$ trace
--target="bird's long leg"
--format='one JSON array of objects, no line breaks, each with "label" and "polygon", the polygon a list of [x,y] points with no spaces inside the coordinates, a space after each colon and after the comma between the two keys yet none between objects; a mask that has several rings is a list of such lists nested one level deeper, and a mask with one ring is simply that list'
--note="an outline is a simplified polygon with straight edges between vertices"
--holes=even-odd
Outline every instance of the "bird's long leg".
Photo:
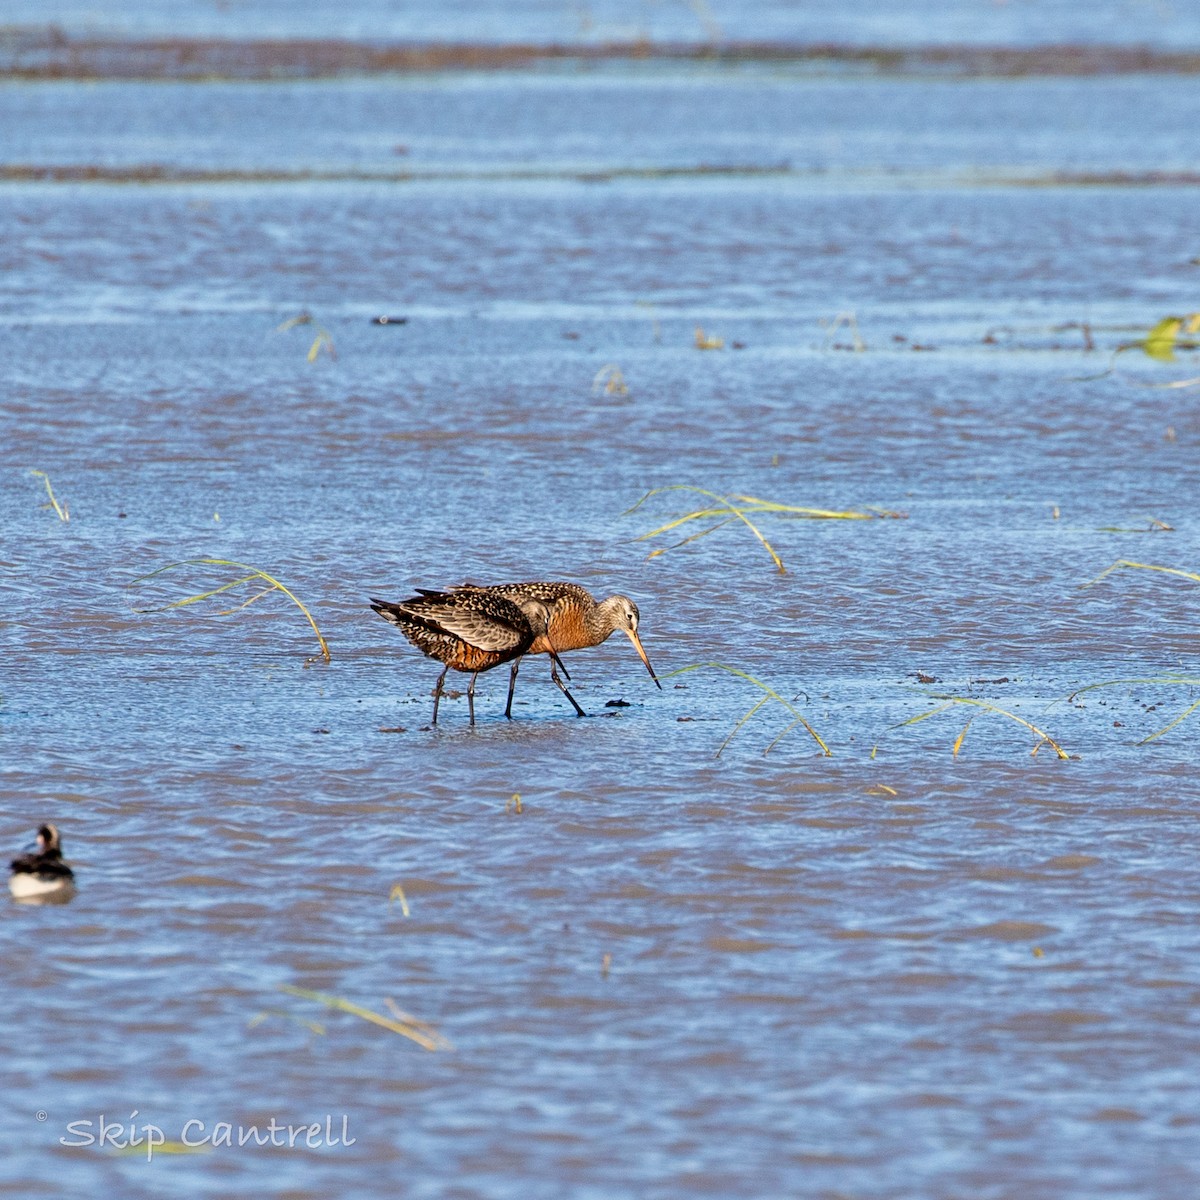
[{"label": "bird's long leg", "polygon": [[506,708],[504,714],[506,718],[511,719],[511,707],[513,700],[516,679],[521,659],[517,658],[512,663]]},{"label": "bird's long leg", "polygon": [[567,698],[575,709],[577,716],[582,717],[587,715],[575,700],[559,676],[555,664],[555,659],[553,655],[551,658],[551,678]]},{"label": "bird's long leg", "polygon": [[434,703],[433,714],[431,724],[436,726],[439,705],[443,687],[443,682],[449,669],[448,664],[439,676],[434,689]]},{"label": "bird's long leg", "polygon": [[469,725],[474,726],[475,722],[473,701],[474,699],[475,686],[479,671],[475,671],[472,675],[471,681],[467,691],[469,711]]}]

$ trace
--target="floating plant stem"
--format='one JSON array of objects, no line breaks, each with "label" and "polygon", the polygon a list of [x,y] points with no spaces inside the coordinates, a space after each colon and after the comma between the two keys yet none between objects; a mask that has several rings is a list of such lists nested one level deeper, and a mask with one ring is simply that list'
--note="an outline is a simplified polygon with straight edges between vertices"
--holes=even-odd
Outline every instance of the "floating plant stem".
[{"label": "floating plant stem", "polygon": [[651,489],[623,515],[631,514],[654,496],[673,491],[687,491],[706,497],[713,503],[674,519],[634,539],[644,541],[676,529],[690,522],[721,518],[717,523],[669,546],[653,550],[647,557],[652,558],[709,534],[735,520],[740,520],[762,544],[780,573],[787,573],[783,561],[751,518],[760,514],[772,514],[797,519],[836,520],[866,520],[887,517],[897,518],[903,514],[877,509],[840,511],[785,504],[742,494],[721,495],[692,485],[677,484]]},{"label": "floating plant stem", "polygon": [[[939,695],[932,698],[944,701],[941,706],[899,722],[893,729],[916,724],[951,710],[956,705],[974,706],[1005,717],[1029,729],[1039,738],[1030,754],[1035,757],[1043,745],[1049,745],[1060,760],[1068,760],[1071,756],[1046,732],[1020,716],[987,701],[974,698]],[[969,728],[979,714],[975,714],[967,722],[953,744],[953,756],[957,757]]]},{"label": "floating plant stem", "polygon": [[34,470],[30,472],[33,476],[42,478],[49,498],[49,504],[43,507],[52,507],[62,523],[69,522],[69,512],[66,506],[59,503],[54,494],[49,477],[46,473],[39,470]]},{"label": "floating plant stem", "polygon": [[1189,705],[1181,714],[1165,726],[1154,733],[1142,739],[1138,744],[1143,745],[1155,740],[1180,724],[1198,707],[1200,707],[1200,699]]},{"label": "floating plant stem", "polygon": [[329,648],[310,611],[289,588],[269,573],[253,566],[231,560],[212,558],[196,558],[168,564],[132,581],[131,587],[167,572],[185,566],[207,565],[231,567],[249,573],[206,591],[191,595],[164,605],[133,609],[139,614],[157,613],[194,604],[260,578],[269,585],[235,608],[223,610],[220,615],[230,615],[275,590],[279,590],[297,606],[309,622],[318,640],[324,660],[328,663],[331,658]]},{"label": "floating plant stem", "polygon": [[[155,1155],[189,1155],[210,1153],[212,1148],[207,1142],[188,1143],[171,1140],[158,1141],[156,1136],[148,1140],[144,1137],[116,1147],[110,1152],[114,1155],[120,1157],[144,1156],[147,1161],[152,1161]],[[132,1125],[129,1134],[134,1134]]]},{"label": "floating plant stem", "polygon": [[396,882],[393,886],[389,894],[389,905],[395,900],[399,899],[402,912],[405,918],[411,917],[410,909],[402,885]]},{"label": "floating plant stem", "polygon": [[669,673],[664,678],[701,669],[714,669],[721,670],[746,680],[765,693],[737,723],[718,749],[716,756],[720,755],[740,729],[761,709],[772,700],[778,702],[795,718],[763,751],[765,756],[785,735],[801,724],[820,747],[825,756],[832,756],[830,749],[801,713],[789,702],[768,685],[740,669],[717,662],[708,662],[683,667]]},{"label": "floating plant stem", "polygon": [[[1200,330],[1200,311],[1181,316],[1171,315],[1158,320],[1141,338],[1120,344],[1113,350],[1107,368],[1100,374],[1078,378],[1074,381],[1090,381],[1103,378],[1114,373],[1118,356],[1129,351],[1139,350],[1147,357],[1157,362],[1172,363],[1176,361],[1175,350],[1193,351],[1200,348],[1200,341],[1195,336]],[[1155,384],[1141,384],[1153,388],[1183,388],[1193,386],[1200,382],[1200,377]]]},{"label": "floating plant stem", "polygon": [[[307,361],[311,363],[315,361],[323,348],[331,358],[336,359],[337,355],[332,336],[322,327],[316,326],[316,336],[307,354]],[[284,332],[300,325],[316,325],[311,313],[303,312],[285,321],[276,327],[276,332]]]},{"label": "floating plant stem", "polygon": [[266,1009],[256,1014],[248,1023],[248,1028],[254,1028],[263,1023],[270,1017],[278,1017],[302,1026],[315,1035],[324,1035],[326,1031],[324,1026],[318,1022],[306,1019],[279,1009]]},{"label": "floating plant stem", "polygon": [[850,331],[853,339],[853,350],[860,353],[865,351],[867,347],[860,334],[855,312],[851,311],[844,311],[836,314],[830,322],[822,319],[819,323],[826,331],[826,345],[827,349],[832,343],[832,339],[839,329],[844,326]]},{"label": "floating plant stem", "polygon": [[1107,526],[1098,528],[1096,532],[1107,533],[1145,533],[1174,532],[1174,527],[1161,519],[1150,517],[1146,526],[1136,527],[1129,527]]},{"label": "floating plant stem", "polygon": [[592,395],[598,395],[602,392],[608,395],[626,396],[629,392],[629,388],[625,381],[621,368],[617,364],[611,363],[599,368],[593,379],[591,389]]},{"label": "floating plant stem", "polygon": [[330,1008],[349,1013],[409,1039],[431,1052],[452,1049],[451,1043],[432,1026],[400,1010],[388,999],[388,1004],[396,1015],[395,1020],[344,999],[330,994],[284,984],[279,986],[279,990],[292,995],[320,1003]]},{"label": "floating plant stem", "polygon": [[1081,585],[1081,588],[1090,587],[1112,573],[1120,569],[1141,569],[1175,575],[1195,581],[1200,583],[1200,573],[1190,572],[1177,568],[1141,563],[1128,560],[1118,560],[1094,578]]},{"label": "floating plant stem", "polygon": [[[1175,576],[1200,583],[1200,573],[1187,571],[1182,569],[1154,564],[1148,564],[1121,559],[1111,565],[1094,578],[1080,586],[1091,587],[1107,576],[1121,569],[1146,570]],[[1200,684],[1200,680],[1184,677],[1167,675],[1138,679],[1105,681],[1077,690],[1069,699],[1095,688],[1126,684],[1193,685]],[[1137,744],[1141,745],[1157,739],[1184,721],[1200,704],[1196,702],[1190,705],[1177,717],[1162,728],[1144,738]]]},{"label": "floating plant stem", "polygon": [[661,343],[662,339],[662,333],[661,324],[658,318],[656,306],[654,302],[645,300],[635,300],[635,306],[646,311],[652,321],[653,337],[655,343]]}]

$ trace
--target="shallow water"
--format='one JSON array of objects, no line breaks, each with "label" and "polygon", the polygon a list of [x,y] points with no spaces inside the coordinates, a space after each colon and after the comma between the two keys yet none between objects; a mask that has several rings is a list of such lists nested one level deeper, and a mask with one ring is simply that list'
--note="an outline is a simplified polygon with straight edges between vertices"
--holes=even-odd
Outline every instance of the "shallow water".
[{"label": "shallow water", "polygon": [[[4,487],[0,491],[0,831],[15,853],[42,819],[58,821],[81,888],[64,908],[3,905],[5,1088],[0,1192],[144,1195],[447,1196],[1192,1197],[1199,1182],[1194,726],[1139,746],[1194,701],[1192,686],[1136,683],[1070,695],[1100,681],[1192,674],[1195,582],[1128,569],[1082,588],[1117,559],[1197,569],[1196,389],[1151,387],[1200,374],[1193,355],[1169,364],[1114,349],[1195,304],[1194,187],[1112,185],[1123,172],[1194,171],[1188,79],[818,81],[767,70],[649,67],[268,85],[10,84],[1,88],[0,163],[107,167],[126,182],[7,182],[0,211]],[[536,660],[521,671],[513,722],[502,719],[506,671],[480,677],[474,730],[459,696],[427,727],[435,669],[365,606],[420,586],[541,576],[634,596],[660,693],[622,638],[568,657],[579,721]],[[787,574],[735,525],[651,559],[637,536],[688,510],[687,495],[639,496],[671,483],[898,516],[859,521],[762,520]],[[231,1126],[345,1123],[353,1145],[225,1147],[170,1157],[64,1144],[133,1114],[174,1141]],[[213,605],[135,613],[224,582],[221,569],[137,576],[197,556],[236,560],[274,572],[310,607],[333,653],[327,666],[301,613],[276,594],[223,618]],[[433,1054],[368,1022],[279,989],[325,991],[386,1015],[388,999],[436,1026],[455,1048]],[[761,693],[715,661],[766,681],[807,718],[833,756],[796,727],[777,704],[760,711],[716,754]],[[1004,715],[964,703],[913,726],[944,695],[994,704],[1048,732],[1068,758]],[[212,173],[186,184],[139,180],[146,163]],[[46,471],[71,520],[57,519],[33,470]],[[1108,186],[1064,186],[1062,175],[1086,170]],[[614,363],[629,394],[593,384]],[[320,328],[337,351],[306,358]],[[696,326],[726,345],[698,351]]]},{"label": "shallow water", "polygon": [[1081,43],[1194,47],[1199,43],[1197,15],[1191,6],[1168,0],[1099,0],[1088,8],[1084,19],[1073,0],[1039,0],[1038,4],[964,0],[949,5],[931,0],[908,0],[849,8],[835,0],[810,0],[801,6],[784,0],[740,0],[736,5],[718,0],[585,0],[579,3],[547,3],[543,0],[458,0],[453,4],[357,0],[351,5],[316,0],[301,7],[285,0],[202,1],[181,5],[168,0],[133,0],[119,7],[101,7],[89,0],[39,0],[35,10],[20,0],[0,0],[0,29],[48,25],[71,36],[324,38],[334,36],[362,39],[506,43],[633,38],[658,41],[742,38],[769,41],[801,40],[815,43],[896,45],[962,43],[1012,45]]}]

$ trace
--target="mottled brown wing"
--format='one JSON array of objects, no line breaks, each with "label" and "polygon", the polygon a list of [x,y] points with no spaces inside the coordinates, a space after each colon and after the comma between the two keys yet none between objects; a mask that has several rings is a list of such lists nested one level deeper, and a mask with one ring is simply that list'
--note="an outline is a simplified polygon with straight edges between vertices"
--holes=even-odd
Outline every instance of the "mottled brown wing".
[{"label": "mottled brown wing", "polygon": [[432,625],[478,649],[504,653],[532,640],[529,624],[518,607],[500,596],[486,596],[482,603],[474,603],[469,599],[474,593],[464,592],[439,597],[422,596],[419,601],[406,602],[399,606],[401,610],[417,619]]}]

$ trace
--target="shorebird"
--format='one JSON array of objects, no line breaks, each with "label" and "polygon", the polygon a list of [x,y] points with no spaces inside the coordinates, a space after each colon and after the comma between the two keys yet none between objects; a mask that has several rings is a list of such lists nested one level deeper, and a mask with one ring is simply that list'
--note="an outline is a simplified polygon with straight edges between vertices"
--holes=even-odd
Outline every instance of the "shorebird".
[{"label": "shorebird", "polygon": [[67,893],[73,889],[74,873],[62,857],[59,833],[55,825],[46,823],[37,830],[37,850],[21,856],[11,861],[10,890],[14,898],[25,899]]},{"label": "shorebird", "polygon": [[473,675],[467,692],[471,726],[475,724],[473,700],[477,674],[522,656],[537,642],[557,661],[554,644],[547,636],[551,612],[544,601],[527,596],[510,599],[501,594],[478,590],[443,592],[418,589],[418,595],[398,603],[373,599],[370,608],[398,628],[421,652],[446,664],[434,688],[434,705],[431,723],[435,725],[445,677],[450,668]]},{"label": "shorebird", "polygon": [[[562,666],[557,653],[599,645],[618,629],[627,635],[656,685],[662,689],[637,633],[640,617],[637,605],[626,596],[618,594],[598,602],[583,586],[569,582],[530,581],[521,583],[481,586],[466,583],[453,591],[454,596],[474,592],[501,596],[517,603],[531,600],[540,602],[549,608],[548,635],[538,635],[524,654],[551,653],[551,678],[572,704],[579,717],[586,715],[559,677],[556,666]],[[520,659],[515,658],[512,667],[505,715],[509,717]]]}]

